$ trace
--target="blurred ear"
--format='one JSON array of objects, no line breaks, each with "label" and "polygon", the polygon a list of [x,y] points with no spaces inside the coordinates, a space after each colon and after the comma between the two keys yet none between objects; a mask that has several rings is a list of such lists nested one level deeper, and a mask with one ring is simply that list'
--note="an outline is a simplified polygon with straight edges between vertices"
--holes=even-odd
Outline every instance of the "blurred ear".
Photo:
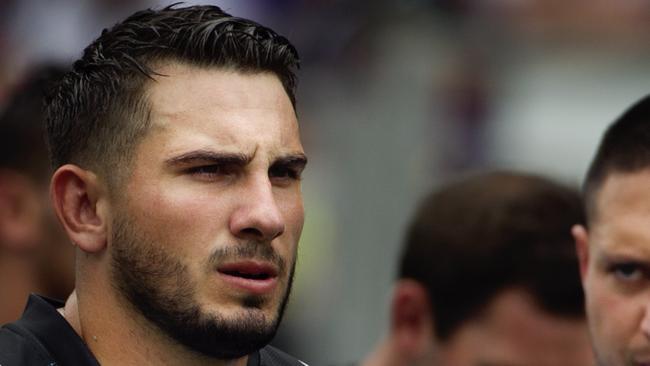
[{"label": "blurred ear", "polygon": [[41,227],[40,222],[42,214],[42,203],[39,202],[39,195],[32,181],[27,177],[15,171],[7,169],[0,169],[0,246],[4,249],[15,252],[27,251],[37,246],[40,239],[41,231]]},{"label": "blurred ear", "polygon": [[574,225],[571,230],[575,243],[576,250],[579,263],[580,272],[583,284],[587,273],[589,258],[589,236],[587,230],[584,226],[580,225]]},{"label": "blurred ear", "polygon": [[424,287],[416,281],[403,279],[397,282],[394,293],[391,306],[391,336],[395,340],[400,352],[405,355],[409,355],[413,359],[417,359],[421,358],[430,352],[434,344],[433,327],[433,320],[428,293]]},{"label": "blurred ear", "polygon": [[52,178],[50,189],[50,193],[55,211],[67,234],[73,243],[86,253],[95,253],[101,251],[106,247],[108,215],[107,208],[107,195],[105,187],[94,173],[71,164],[67,164],[57,169]]}]

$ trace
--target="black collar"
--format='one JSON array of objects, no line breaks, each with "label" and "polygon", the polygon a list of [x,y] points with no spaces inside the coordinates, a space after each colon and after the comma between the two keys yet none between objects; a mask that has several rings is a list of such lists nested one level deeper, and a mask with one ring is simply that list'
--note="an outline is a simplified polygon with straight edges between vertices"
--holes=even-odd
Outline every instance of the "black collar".
[{"label": "black collar", "polygon": [[82,340],[70,325],[56,309],[64,306],[63,302],[32,294],[29,298],[26,309],[21,318],[14,324],[25,329],[36,337],[36,338],[52,356],[59,365],[99,366],[99,363]]},{"label": "black collar", "polygon": [[[29,296],[26,308],[21,318],[11,325],[25,335],[42,345],[56,362],[57,365],[94,366],[101,366],[84,342],[57,309],[64,306],[64,302],[33,294]],[[256,366],[261,365],[260,352],[256,351],[249,355],[247,366]]]}]

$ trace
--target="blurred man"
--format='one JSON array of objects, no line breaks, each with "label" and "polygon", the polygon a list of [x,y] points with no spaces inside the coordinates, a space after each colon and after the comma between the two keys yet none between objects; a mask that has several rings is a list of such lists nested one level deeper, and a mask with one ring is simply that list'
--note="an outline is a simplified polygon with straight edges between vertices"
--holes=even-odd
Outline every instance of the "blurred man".
[{"label": "blurred man", "polygon": [[0,330],[0,365],[301,365],[299,361],[267,345],[275,333],[288,298],[303,221],[300,175],[307,161],[300,140],[294,104],[298,54],[291,44],[272,30],[245,19],[233,17],[213,6],[140,11],[105,32],[91,44],[60,84],[48,102],[48,136],[55,170],[50,187],[55,210],[69,238],[77,246],[76,293],[65,305],[33,295],[22,318]]},{"label": "blurred man", "polygon": [[43,66],[29,72],[26,78],[16,89],[14,95],[0,115],[0,324],[18,319],[25,306],[29,293],[34,292],[47,296],[65,300],[74,287],[74,251],[57,222],[49,203],[48,188],[50,172],[44,135],[45,125],[42,106],[44,93],[50,82],[63,74],[65,70],[52,66]]},{"label": "blurred man", "polygon": [[604,366],[650,365],[650,95],[626,111],[605,133],[586,177],[584,189],[587,217],[587,226],[577,225],[573,230],[579,258],[591,336],[598,364]]},{"label": "blurred man", "polygon": [[474,177],[450,185],[432,194],[423,202],[409,229],[392,300],[389,333],[365,362],[365,366],[396,365],[497,366],[586,366],[593,364],[584,314],[577,262],[570,233],[571,225],[583,222],[584,217],[580,199],[576,191],[538,177],[509,173],[493,173]]}]

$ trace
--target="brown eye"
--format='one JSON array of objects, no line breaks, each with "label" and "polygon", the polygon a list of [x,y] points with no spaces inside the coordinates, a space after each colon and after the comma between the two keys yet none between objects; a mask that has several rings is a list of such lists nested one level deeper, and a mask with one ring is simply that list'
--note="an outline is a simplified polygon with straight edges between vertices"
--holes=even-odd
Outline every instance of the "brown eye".
[{"label": "brown eye", "polygon": [[636,281],[640,279],[643,274],[643,272],[639,265],[632,263],[619,263],[621,264],[616,264],[611,267],[610,271],[619,279],[628,282]]},{"label": "brown eye", "polygon": [[190,168],[186,171],[191,175],[201,177],[201,178],[212,179],[224,176],[228,176],[236,174],[236,169],[234,166],[227,164],[212,164],[208,165],[204,165]]}]

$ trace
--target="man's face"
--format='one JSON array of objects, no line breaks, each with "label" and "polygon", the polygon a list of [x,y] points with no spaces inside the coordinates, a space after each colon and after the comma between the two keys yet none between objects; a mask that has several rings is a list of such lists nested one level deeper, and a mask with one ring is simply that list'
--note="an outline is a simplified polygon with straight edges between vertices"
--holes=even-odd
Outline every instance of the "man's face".
[{"label": "man's face", "polygon": [[592,352],[590,347],[586,322],[582,320],[562,318],[548,314],[540,309],[531,296],[521,289],[514,288],[503,291],[491,301],[479,317],[465,321],[453,334],[449,340],[439,345],[440,365],[458,366],[593,366]]},{"label": "man's face", "polygon": [[111,253],[113,284],[127,300],[127,304],[178,342],[196,351],[218,358],[238,358],[266,345],[275,332],[290,289],[297,248],[304,217],[299,177],[306,162],[292,105],[277,76],[265,73],[250,74],[172,64],[157,70],[160,74],[146,92],[151,106],[151,128],[136,149],[131,175],[125,184],[123,197],[116,197]]},{"label": "man's face", "polygon": [[650,170],[633,173],[614,173],[607,178],[595,197],[595,214],[584,240],[577,239],[591,336],[596,355],[600,365],[607,366],[650,365]]}]

